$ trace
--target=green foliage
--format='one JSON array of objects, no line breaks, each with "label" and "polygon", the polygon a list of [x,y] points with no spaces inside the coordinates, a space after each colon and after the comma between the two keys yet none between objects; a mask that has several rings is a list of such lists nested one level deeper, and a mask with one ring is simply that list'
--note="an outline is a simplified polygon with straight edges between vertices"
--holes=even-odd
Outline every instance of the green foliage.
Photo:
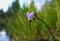
[{"label": "green foliage", "polygon": [[37,12],[35,6],[34,7],[34,3],[33,1],[30,5],[30,7],[28,9],[29,12],[33,12],[31,11],[36,12]]},{"label": "green foliage", "polygon": [[[57,0],[52,0],[50,3],[46,2],[46,4],[43,7],[41,11],[37,12],[36,8],[35,9],[34,2],[32,2],[29,8],[28,7],[25,7],[23,9],[19,6],[18,0],[16,0],[17,1],[12,4],[12,8],[9,8],[9,10],[6,12],[6,15],[4,20],[4,22],[3,22],[5,25],[6,26],[6,29],[8,33],[11,36],[14,37],[16,39],[16,41],[18,41],[19,38],[21,41],[29,41],[29,38],[31,41],[33,41],[33,39],[35,39],[36,37],[39,37],[36,35],[38,32],[39,31],[39,36],[40,36],[39,38],[46,38],[46,37],[49,38],[50,40],[53,41],[53,39],[51,37],[50,33],[48,32],[48,30],[45,25],[40,20],[38,20],[37,17],[36,20],[32,20],[31,25],[27,19],[26,14],[27,11],[32,12],[32,11],[36,13],[37,16],[46,22],[50,28],[52,32],[54,32],[53,34],[54,34],[55,37],[56,37],[56,34],[55,34],[57,31],[59,31],[60,28],[57,28],[60,27],[60,12],[59,12],[60,11],[60,8],[59,7],[60,7],[59,3],[60,4],[60,1],[59,0],[57,1]],[[11,12],[11,16],[9,18],[8,15],[10,15]],[[39,30],[37,31],[37,30]],[[12,11],[11,11],[12,10]],[[1,13],[1,12],[0,12]],[[57,30],[58,29],[58,30]],[[55,32],[56,31],[56,32]],[[28,39],[28,40],[27,39]],[[52,39],[52,40],[51,39]]]}]

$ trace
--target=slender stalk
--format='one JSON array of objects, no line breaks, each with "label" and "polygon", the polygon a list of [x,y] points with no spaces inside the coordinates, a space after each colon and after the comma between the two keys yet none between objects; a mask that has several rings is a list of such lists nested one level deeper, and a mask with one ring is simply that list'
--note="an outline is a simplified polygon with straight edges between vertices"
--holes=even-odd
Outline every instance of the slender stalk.
[{"label": "slender stalk", "polygon": [[[29,35],[31,35],[31,29],[32,31],[31,24],[32,20],[29,20]],[[28,39],[31,40],[31,38]]]},{"label": "slender stalk", "polygon": [[58,2],[56,0],[56,5],[57,9],[55,10],[57,10],[57,14],[58,22],[59,24],[59,18],[60,20],[59,16],[60,18],[59,13],[59,9]]},{"label": "slender stalk", "polygon": [[31,22],[32,20],[29,21],[30,25],[29,23],[30,27],[30,31],[31,29]]},{"label": "slender stalk", "polygon": [[51,31],[50,32],[50,27],[45,23],[47,22],[45,22],[41,19],[38,17],[37,16],[35,13],[35,17],[45,24],[48,29],[48,31],[49,31],[51,35],[54,40],[55,41],[56,41]]}]

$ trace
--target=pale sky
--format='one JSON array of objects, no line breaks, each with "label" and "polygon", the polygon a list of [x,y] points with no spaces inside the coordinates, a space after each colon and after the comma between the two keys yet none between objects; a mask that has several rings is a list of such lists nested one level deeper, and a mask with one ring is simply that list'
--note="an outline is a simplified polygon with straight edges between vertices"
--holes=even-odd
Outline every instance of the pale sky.
[{"label": "pale sky", "polygon": [[[37,9],[37,10],[41,10],[42,6],[46,3],[46,0],[34,0],[34,4]],[[19,1],[19,2],[23,9],[23,5],[24,3],[27,7],[29,2],[29,4],[30,4],[32,0],[28,1],[30,0],[23,1],[25,0],[23,0]],[[23,3],[23,4],[22,5],[22,3]]]},{"label": "pale sky", "polygon": [[11,6],[11,4],[14,3],[12,2],[16,0],[0,0],[0,11],[2,8],[5,13],[7,11],[9,6]]},{"label": "pale sky", "polygon": [[[0,11],[2,8],[5,13],[8,9],[8,7],[10,7],[15,0],[0,0]],[[41,10],[42,6],[46,3],[46,0],[34,0],[34,4],[37,9],[37,10]],[[27,7],[29,3],[30,4],[32,0],[19,0],[19,2],[22,8],[23,8],[23,5],[24,3]],[[48,1],[50,2],[51,0]]]}]

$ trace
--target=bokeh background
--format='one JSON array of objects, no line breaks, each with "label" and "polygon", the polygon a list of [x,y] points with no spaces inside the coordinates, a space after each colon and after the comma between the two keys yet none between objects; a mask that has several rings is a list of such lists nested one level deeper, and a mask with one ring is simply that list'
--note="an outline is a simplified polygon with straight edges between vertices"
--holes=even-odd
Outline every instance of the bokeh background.
[{"label": "bokeh background", "polygon": [[[46,24],[44,24],[39,20],[38,19],[32,20],[31,25],[30,24],[26,16],[26,12],[32,12],[32,10],[35,14],[36,12],[36,15],[47,23],[50,28],[50,29],[56,40],[56,41],[60,41],[60,0],[0,0],[0,32],[3,31],[7,32],[6,33],[5,37],[7,34],[8,36],[8,38],[6,37],[7,38],[6,40],[7,41],[7,40],[8,39],[11,41],[46,41],[47,40],[54,41],[47,28],[45,25]],[[1,32],[0,34],[0,40],[1,38]]]}]

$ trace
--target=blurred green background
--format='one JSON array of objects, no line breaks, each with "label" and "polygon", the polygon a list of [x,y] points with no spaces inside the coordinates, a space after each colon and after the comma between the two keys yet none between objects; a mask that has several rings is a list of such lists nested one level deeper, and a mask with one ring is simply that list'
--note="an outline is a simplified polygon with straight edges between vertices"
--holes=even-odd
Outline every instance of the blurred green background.
[{"label": "blurred green background", "polygon": [[[13,40],[15,41],[38,41],[37,37],[38,38],[45,40],[43,39],[50,39],[48,40],[53,41],[53,39],[48,30],[46,26],[40,21],[38,19],[32,20],[31,25],[30,24],[26,16],[26,13],[27,11],[32,12],[32,11],[36,13],[36,15],[47,23],[50,28],[50,29],[54,36],[57,41],[60,41],[60,0],[51,0],[51,1],[49,4],[46,0],[46,3],[39,12],[37,11],[34,5],[34,2],[31,3],[29,8],[25,6],[24,5],[23,9],[20,7],[19,0],[16,0],[16,2],[13,2],[12,7],[9,7],[8,11],[4,13],[3,10],[0,10],[0,30],[4,29],[2,28],[6,29],[7,34],[10,35],[11,39],[15,39]],[[12,41],[12,40],[11,40],[11,41]]]}]

